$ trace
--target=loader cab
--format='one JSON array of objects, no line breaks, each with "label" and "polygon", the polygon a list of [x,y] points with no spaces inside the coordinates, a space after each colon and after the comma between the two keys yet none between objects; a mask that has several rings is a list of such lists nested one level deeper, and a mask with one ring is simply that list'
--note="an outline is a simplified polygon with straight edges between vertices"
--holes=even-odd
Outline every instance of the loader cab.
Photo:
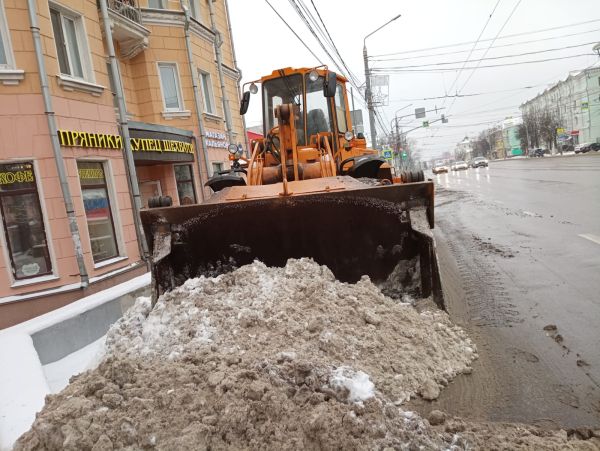
[{"label": "loader cab", "polygon": [[[367,149],[364,137],[353,134],[346,89],[346,79],[325,68],[304,68],[300,69],[284,68],[275,71],[251,84],[249,91],[245,92],[241,104],[240,113],[244,114],[247,110],[250,99],[249,93],[258,93],[257,83],[262,84],[262,107],[264,134],[268,142],[270,135],[274,136],[278,133],[279,121],[276,113],[279,106],[291,104],[293,109],[296,144],[300,151],[322,147],[325,140],[335,163],[337,175],[350,175],[354,177],[385,178],[391,180],[391,169],[375,150]],[[268,157],[267,165],[275,165],[279,163],[278,158]],[[384,166],[388,169],[384,175],[379,169]]]},{"label": "loader cab", "polygon": [[[259,81],[262,85],[263,120],[265,136],[279,124],[275,112],[277,106],[289,103],[293,104],[295,109],[297,136],[297,144],[301,146],[309,146],[316,133],[330,133],[333,138],[331,142],[332,147],[336,149],[341,145],[340,139],[349,138],[346,134],[351,127],[349,117],[346,98],[345,79],[333,72],[323,69],[297,69],[285,68],[273,72],[270,76],[264,77]],[[240,111],[242,114],[246,112],[250,101],[245,92]],[[251,86],[250,92],[257,92],[258,88]]]}]

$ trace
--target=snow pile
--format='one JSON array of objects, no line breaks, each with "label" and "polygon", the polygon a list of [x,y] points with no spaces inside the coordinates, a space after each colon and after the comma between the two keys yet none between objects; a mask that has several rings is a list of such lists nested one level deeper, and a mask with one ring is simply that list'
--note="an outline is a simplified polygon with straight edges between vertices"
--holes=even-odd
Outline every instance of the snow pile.
[{"label": "snow pile", "polygon": [[344,389],[348,391],[347,400],[355,403],[359,403],[373,397],[375,395],[374,390],[374,385],[371,381],[368,374],[361,371],[355,371],[351,368],[347,367],[340,367],[335,370],[330,381],[331,387],[335,389]]},{"label": "snow pile", "polygon": [[[458,432],[470,433],[465,426],[434,427],[414,413],[402,411],[401,403],[418,394],[432,400],[455,375],[472,370],[470,364],[477,356],[475,347],[461,329],[452,325],[443,311],[418,312],[413,306],[389,299],[366,278],[353,285],[337,282],[330,271],[308,259],[290,260],[284,268],[269,268],[258,262],[214,278],[198,278],[161,297],[152,310],[148,298],[140,298],[133,309],[109,331],[106,342],[107,357],[97,369],[76,377],[62,393],[48,397],[47,405],[38,416],[31,430],[20,438],[15,449],[209,449],[386,449],[464,449],[470,446]],[[468,443],[476,443],[479,436],[474,432]]]},{"label": "snow pile", "polygon": [[178,361],[204,348],[214,346],[230,360],[240,357],[276,360],[279,352],[292,352],[296,359],[308,359],[315,366],[326,369],[347,365],[370,375],[377,388],[399,404],[420,393],[431,400],[439,396],[439,390],[459,373],[471,371],[470,364],[476,356],[475,347],[462,329],[452,325],[444,311],[429,311],[418,313],[412,306],[389,299],[366,277],[354,285],[338,282],[328,268],[308,259],[292,260],[283,268],[268,268],[259,261],[218,277],[191,279],[177,289],[163,296],[151,312],[149,298],[140,299],[132,311],[109,332],[107,339],[108,354],[126,357],[158,357]]}]

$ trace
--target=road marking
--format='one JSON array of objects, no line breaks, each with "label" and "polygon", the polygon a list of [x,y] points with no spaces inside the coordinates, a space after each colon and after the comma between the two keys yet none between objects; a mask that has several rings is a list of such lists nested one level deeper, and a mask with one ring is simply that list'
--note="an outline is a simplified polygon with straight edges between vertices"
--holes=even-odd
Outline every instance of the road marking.
[{"label": "road marking", "polygon": [[600,245],[600,236],[592,234],[579,234],[578,236],[591,241],[595,243]]}]

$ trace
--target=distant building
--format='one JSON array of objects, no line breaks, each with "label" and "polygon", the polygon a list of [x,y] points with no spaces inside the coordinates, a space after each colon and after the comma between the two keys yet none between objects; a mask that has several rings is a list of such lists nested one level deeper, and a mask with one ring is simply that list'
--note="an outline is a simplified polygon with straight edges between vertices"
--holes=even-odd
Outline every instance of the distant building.
[{"label": "distant building", "polygon": [[456,160],[462,160],[467,161],[472,159],[473,151],[473,139],[466,137],[461,142],[457,144],[454,156]]},{"label": "distant building", "polygon": [[520,108],[524,115],[546,110],[550,112],[557,118],[560,125],[559,140],[568,140],[575,144],[587,142],[600,142],[600,61],[586,69],[570,72],[566,79],[556,82],[532,99],[522,104]]}]

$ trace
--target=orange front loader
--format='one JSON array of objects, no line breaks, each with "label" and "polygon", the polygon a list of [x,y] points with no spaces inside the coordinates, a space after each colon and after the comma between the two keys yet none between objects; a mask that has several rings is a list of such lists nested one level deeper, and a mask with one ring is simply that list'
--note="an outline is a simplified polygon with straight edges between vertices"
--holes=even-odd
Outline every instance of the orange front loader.
[{"label": "orange front loader", "polygon": [[[375,150],[367,148],[363,135],[353,133],[346,95],[345,79],[325,68],[307,69],[285,68],[262,78],[262,103],[265,137],[252,142],[250,158],[243,158],[232,145],[232,169],[214,175],[206,184],[215,192],[210,199],[199,205],[159,208],[142,211],[142,219],[152,254],[152,271],[155,296],[182,284],[188,278],[203,275],[213,276],[259,259],[268,265],[283,266],[288,258],[310,257],[328,266],[340,281],[354,282],[366,274],[388,294],[394,296],[407,292],[419,297],[431,296],[439,306],[444,307],[433,237],[433,182],[425,180],[421,171],[406,173],[394,180],[390,166]],[[259,92],[255,81],[242,98],[241,114],[247,111],[251,94]]]}]

